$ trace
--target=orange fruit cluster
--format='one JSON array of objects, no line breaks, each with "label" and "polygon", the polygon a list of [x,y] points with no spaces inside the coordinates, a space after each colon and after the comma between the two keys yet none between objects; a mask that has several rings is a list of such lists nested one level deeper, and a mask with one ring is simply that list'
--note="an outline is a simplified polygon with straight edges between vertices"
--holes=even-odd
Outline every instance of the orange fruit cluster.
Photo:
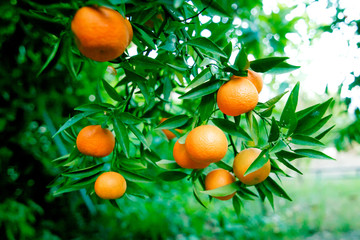
[{"label": "orange fruit cluster", "polygon": [[176,142],[173,149],[173,155],[175,160],[180,166],[184,168],[195,169],[202,169],[206,167],[212,163],[220,161],[224,157],[226,153],[228,148],[228,144],[227,139],[224,133],[218,127],[211,125],[203,125],[193,129],[187,136],[184,144],[179,143],[179,141]]},{"label": "orange fruit cluster", "polygon": [[79,9],[74,16],[71,25],[71,29],[74,34],[76,44],[80,52],[85,56],[96,61],[104,62],[113,60],[121,55],[132,41],[133,33],[132,27],[129,21],[118,12],[109,8],[101,6],[86,6]]},{"label": "orange fruit cluster", "polygon": [[251,70],[248,70],[248,77],[241,77],[233,75],[229,81],[222,85],[219,89],[217,93],[217,103],[220,110],[225,114],[231,116],[238,116],[242,114],[250,111],[255,108],[258,102],[258,95],[261,91],[263,86],[263,81],[261,75]]}]

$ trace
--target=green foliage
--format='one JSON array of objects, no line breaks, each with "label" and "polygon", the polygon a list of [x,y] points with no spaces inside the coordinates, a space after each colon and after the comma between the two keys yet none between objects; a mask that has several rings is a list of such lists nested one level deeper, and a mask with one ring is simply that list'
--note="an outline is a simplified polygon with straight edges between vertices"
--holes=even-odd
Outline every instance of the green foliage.
[{"label": "green foliage", "polygon": [[[179,169],[175,163],[157,156],[155,141],[160,141],[155,130],[168,129],[173,132],[177,128],[190,130],[197,126],[210,121],[228,134],[234,157],[240,144],[247,149],[252,141],[262,152],[245,173],[248,174],[262,167],[271,158],[272,172],[280,179],[280,175],[287,176],[286,171],[279,167],[278,162],[292,170],[299,172],[289,161],[305,157],[327,159],[331,158],[316,149],[295,149],[296,144],[314,147],[324,146],[319,140],[311,136],[321,129],[330,117],[323,117],[332,99],[299,112],[296,111],[299,94],[299,83],[295,85],[288,98],[279,120],[273,114],[276,104],[287,93],[282,93],[264,103],[259,103],[256,109],[247,115],[248,127],[241,120],[241,116],[233,119],[219,118],[219,112],[215,104],[215,93],[231,74],[246,76],[248,67],[257,72],[285,73],[299,68],[284,62],[288,57],[267,57],[248,62],[245,45],[252,46],[247,42],[243,43],[233,63],[228,62],[234,49],[228,38],[224,32],[216,37],[206,38],[197,34],[209,26],[200,21],[199,14],[212,17],[214,13],[231,17],[232,11],[218,2],[209,1],[205,7],[202,2],[170,2],[166,3],[154,2],[144,4],[139,8],[134,8],[132,0],[125,4],[105,4],[119,10],[130,18],[134,31],[133,48],[137,54],[126,53],[111,62],[119,73],[119,77],[114,76],[109,79],[99,79],[97,97],[95,102],[75,108],[79,113],[70,118],[58,131],[55,136],[60,133],[73,144],[78,128],[90,124],[99,124],[114,131],[116,139],[116,148],[111,156],[101,159],[94,159],[93,165],[88,165],[86,158],[75,148],[70,155],[56,160],[57,164],[62,167],[62,173],[51,186],[56,195],[85,188],[92,192],[91,186],[102,168],[120,172],[130,184],[126,196],[135,197],[144,194],[131,188],[137,184],[151,182],[156,178],[165,181],[178,181],[187,177],[193,183],[195,199],[203,206],[208,206],[205,196],[224,196],[237,192],[236,199],[233,203],[236,211],[241,212],[241,202],[253,197],[258,197],[262,200],[268,199],[274,208],[274,194],[290,200],[285,191],[270,177],[263,183],[256,186],[258,195],[252,192],[239,182],[210,191],[203,191],[205,172],[201,170],[189,172]],[[77,50],[74,44],[69,44],[69,30],[64,28],[39,74],[47,67],[57,53],[61,41],[65,41],[63,53],[68,71],[77,80],[87,60],[76,54]],[[232,171],[232,166],[225,162],[221,162],[216,166]],[[215,34],[222,26],[211,25],[210,31]],[[159,117],[173,116],[160,124]],[[142,25],[149,20],[155,25]],[[182,143],[186,140],[186,135],[180,139]],[[319,129],[313,128],[321,122]],[[152,154],[151,160],[145,155]],[[71,134],[66,130],[71,128]],[[229,25],[227,30],[233,29]],[[119,205],[113,201],[114,206]],[[284,144],[280,149],[279,144]]]}]

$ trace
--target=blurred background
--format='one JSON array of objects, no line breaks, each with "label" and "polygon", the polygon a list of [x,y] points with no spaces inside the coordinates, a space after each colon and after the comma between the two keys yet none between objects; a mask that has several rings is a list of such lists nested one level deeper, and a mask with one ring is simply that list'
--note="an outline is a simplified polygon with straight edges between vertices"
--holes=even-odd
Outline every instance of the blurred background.
[{"label": "blurred background", "polygon": [[[262,203],[258,200],[247,201],[239,218],[235,215],[231,203],[214,200],[209,209],[205,209],[196,202],[192,194],[191,184],[185,179],[178,182],[157,182],[144,185],[151,197],[144,199],[121,199],[122,206],[119,211],[106,201],[93,202],[82,190],[54,197],[48,186],[60,170],[50,161],[69,152],[70,147],[60,138],[51,138],[57,129],[74,113],[74,107],[91,101],[99,78],[103,77],[107,64],[86,65],[76,81],[71,77],[62,57],[40,75],[36,76],[51,52],[56,39],[51,34],[58,34],[62,29],[41,24],[41,20],[32,18],[28,13],[32,6],[49,3],[40,1],[19,1],[13,0],[0,2],[0,94],[0,190],[0,239],[216,239],[360,239],[360,160],[359,156],[360,126],[360,2],[351,0],[322,0],[314,1],[276,0],[232,1],[233,20],[217,16],[211,18],[199,16],[203,24],[220,22],[232,24],[233,28],[228,31],[229,41],[244,43],[249,51],[249,60],[269,56],[286,56],[290,58],[288,62],[302,67],[291,73],[274,76],[269,74],[264,74],[265,87],[259,98],[264,101],[293,86],[297,81],[301,81],[299,110],[332,97],[336,100],[331,108],[332,124],[337,124],[324,141],[326,145],[325,153],[333,157],[336,161],[301,159],[294,164],[305,174],[282,180],[283,184],[293,201],[276,198],[274,211],[268,202]],[[166,142],[160,133],[154,133],[154,144],[165,159],[172,159],[171,150],[174,142]],[[203,31],[200,35],[213,38],[211,31]]]}]

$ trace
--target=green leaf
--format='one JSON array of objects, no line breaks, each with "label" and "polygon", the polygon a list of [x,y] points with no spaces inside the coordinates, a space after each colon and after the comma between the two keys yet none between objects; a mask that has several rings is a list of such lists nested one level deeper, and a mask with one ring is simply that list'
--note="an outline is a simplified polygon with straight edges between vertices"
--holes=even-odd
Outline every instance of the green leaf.
[{"label": "green leaf", "polygon": [[192,89],[178,98],[183,99],[193,99],[205,96],[212,93],[217,91],[220,88],[221,84],[219,81],[209,81],[205,83]]},{"label": "green leaf", "polygon": [[243,208],[243,204],[240,198],[236,195],[235,195],[232,200],[232,202],[234,210],[238,217],[240,217],[241,211],[242,206]]},{"label": "green leaf", "polygon": [[143,41],[146,45],[152,49],[154,49],[156,48],[154,42],[153,43],[153,38],[151,37],[143,30],[135,24],[132,24],[133,30],[134,30],[134,34],[139,34],[139,39]]},{"label": "green leaf", "polygon": [[305,135],[310,135],[316,132],[322,128],[330,119],[332,116],[332,114],[329,115],[323,118],[314,126],[313,127],[303,131],[301,132]]},{"label": "green leaf", "polygon": [[245,51],[245,50],[244,46],[239,52],[235,59],[234,65],[240,70],[244,70],[248,69],[250,63],[249,63],[247,55]]},{"label": "green leaf", "polygon": [[174,129],[178,127],[180,127],[186,124],[190,119],[187,115],[179,115],[167,119],[161,123],[155,128],[158,129]]},{"label": "green leaf", "polygon": [[140,54],[130,58],[129,61],[130,63],[135,65],[144,69],[157,69],[164,68],[165,64],[164,64],[157,60]]},{"label": "green leaf", "polygon": [[275,155],[279,158],[283,158],[287,159],[291,161],[299,158],[303,158],[306,156],[292,152],[286,151],[287,150],[282,150],[280,151],[275,153]]},{"label": "green leaf", "polygon": [[136,126],[132,125],[128,125],[128,127],[130,130],[130,131],[134,133],[134,134],[140,141],[145,147],[145,149],[149,149],[150,151],[150,146],[145,137],[142,133]]},{"label": "green leaf", "polygon": [[188,174],[183,172],[177,171],[166,171],[168,172],[163,172],[158,175],[158,176],[161,180],[168,181],[178,181],[188,176]]},{"label": "green leaf", "polygon": [[276,107],[274,105],[261,112],[258,113],[263,117],[270,117],[274,108]]},{"label": "green leaf", "polygon": [[268,142],[273,142],[278,140],[280,136],[280,131],[276,121],[274,117],[272,119],[271,125],[270,132],[268,140]]},{"label": "green leaf", "polygon": [[163,159],[164,160],[161,160],[157,162],[156,161],[156,165],[160,167],[161,168],[168,170],[178,169],[181,168],[175,161],[171,160],[167,160]]},{"label": "green leaf", "polygon": [[176,65],[168,63],[166,63],[166,65],[175,70],[180,72],[184,72],[188,71],[188,68],[186,67]]},{"label": "green leaf", "polygon": [[127,181],[143,183],[148,183],[153,181],[153,180],[146,176],[141,175],[137,173],[132,172],[124,170],[125,169],[119,169],[117,170]]},{"label": "green leaf", "polygon": [[267,163],[269,159],[268,152],[269,151],[268,149],[263,149],[259,155],[249,167],[246,171],[244,175],[245,176],[246,176],[251,173],[254,172],[262,167]]},{"label": "green leaf", "polygon": [[213,76],[210,70],[210,68],[206,68],[203,70],[197,75],[195,77],[190,83],[187,87],[187,88],[190,87],[194,88],[211,79],[212,75]]},{"label": "green leaf", "polygon": [[207,194],[214,197],[221,197],[226,196],[232,194],[240,189],[239,184],[241,182],[237,181],[230,184],[224,185],[226,186],[219,187],[215,189],[209,190],[201,191],[201,193]]},{"label": "green leaf", "polygon": [[286,91],[272,98],[263,104],[266,105],[264,106],[270,107],[275,105],[288,91]]},{"label": "green leaf", "polygon": [[321,133],[317,136],[315,138],[319,140],[321,139],[332,130],[335,126],[336,125],[334,125],[330,127]]},{"label": "green leaf", "polygon": [[250,66],[252,70],[253,70],[256,72],[262,72],[260,73],[266,72],[288,59],[288,57],[270,57],[268,58],[258,59],[250,62]]},{"label": "green leaf", "polygon": [[268,200],[270,204],[274,211],[274,199],[273,194],[263,183],[259,183],[257,187],[258,191],[260,189],[261,191]]},{"label": "green leaf", "polygon": [[335,159],[319,151],[311,149],[297,149],[293,151],[296,153],[310,158],[319,159],[324,159],[335,160]]},{"label": "green leaf", "polygon": [[222,49],[209,39],[202,37],[198,37],[200,38],[194,38],[189,41],[185,42],[185,44],[195,47],[197,47],[208,52],[218,55],[222,57],[227,58],[228,57],[224,51]]},{"label": "green leaf", "polygon": [[302,175],[304,174],[294,166],[287,160],[285,158],[279,157],[278,156],[278,161],[279,161],[283,164],[288,168]]},{"label": "green leaf", "polygon": [[292,201],[292,200],[283,188],[275,181],[269,176],[264,182],[264,185],[274,194],[287,200]]},{"label": "green leaf", "polygon": [[289,64],[285,62],[281,62],[271,69],[266,72],[269,74],[282,74],[291,72],[300,68],[300,66],[297,66]]},{"label": "green leaf", "polygon": [[202,180],[201,182],[202,178],[195,178],[197,179],[193,181],[193,192],[195,199],[200,203],[198,204],[202,205],[206,210],[209,203],[207,196],[207,195],[201,193],[201,191],[203,191],[205,189],[203,181]]},{"label": "green leaf", "polygon": [[291,136],[291,143],[299,145],[316,146],[324,146],[324,144],[320,142],[320,141],[315,138],[309,136],[297,134]]},{"label": "green leaf", "polygon": [[215,165],[220,168],[224,169],[228,171],[233,171],[233,167],[229,165],[222,161],[218,161],[220,162],[216,162]]},{"label": "green leaf", "polygon": [[114,106],[110,104],[100,103],[88,103],[75,108],[75,110],[79,111],[88,112],[93,112],[108,111],[110,107],[111,108],[114,108]]},{"label": "green leaf", "polygon": [[284,108],[280,118],[280,125],[282,126],[286,126],[289,128],[288,133],[288,135],[292,133],[296,127],[297,125],[297,120],[296,113],[295,115],[298,100],[299,90],[299,81],[295,86],[291,92],[287,101]]},{"label": "green leaf", "polygon": [[240,126],[226,119],[214,118],[211,121],[218,127],[225,132],[231,135],[239,137],[244,139],[248,141],[251,141],[252,139],[249,134],[244,131]]},{"label": "green leaf", "polygon": [[220,57],[221,62],[224,63],[228,61],[232,53],[232,43],[230,40],[228,44],[227,44],[223,50],[224,52],[227,56],[226,58],[222,57]]},{"label": "green leaf", "polygon": [[61,132],[66,129],[83,119],[91,115],[99,112],[100,111],[95,111],[93,112],[88,112],[82,113],[75,115],[71,118],[63,125],[62,126],[53,136],[54,137]]},{"label": "green leaf", "polygon": [[103,169],[104,163],[99,163],[101,164],[98,164],[85,168],[73,171],[62,173],[63,176],[74,178],[83,178],[92,176],[98,173]]},{"label": "green leaf", "polygon": [[126,157],[129,158],[129,154],[130,148],[129,144],[128,131],[126,127],[122,121],[116,117],[115,117],[113,122],[114,124],[114,129],[116,136],[117,141],[120,145]]},{"label": "green leaf", "polygon": [[65,193],[79,190],[83,188],[84,188],[90,184],[93,184],[96,180],[98,176],[99,175],[94,175],[87,177],[72,181],[65,182],[67,183],[53,192],[54,197],[55,196]]},{"label": "green leaf", "polygon": [[276,146],[273,146],[270,150],[271,153],[275,153],[280,151],[286,148],[288,146],[281,140],[280,140],[274,145]]},{"label": "green leaf", "polygon": [[326,111],[330,104],[333,100],[331,97],[329,100],[321,104],[315,108],[313,109],[303,117],[304,118],[299,119],[297,126],[295,130],[296,133],[301,133],[304,131],[306,131],[314,127],[321,119],[326,112]]},{"label": "green leaf", "polygon": [[130,125],[135,125],[139,124],[143,122],[145,122],[145,120],[137,117],[132,114],[131,114],[127,112],[122,112],[118,114],[117,113],[118,118],[125,124]]},{"label": "green leaf", "polygon": [[54,58],[58,52],[59,47],[62,39],[62,37],[59,38],[58,38],[57,42],[54,44],[52,52],[51,52],[46,61],[42,67],[39,71],[36,76],[37,79],[46,68]]},{"label": "green leaf", "polygon": [[103,79],[102,82],[105,90],[110,97],[114,100],[118,102],[122,102],[124,100],[117,92],[108,82]]},{"label": "green leaf", "polygon": [[203,97],[202,97],[201,101],[199,105],[199,112],[201,121],[205,121],[210,118],[213,112],[215,104],[215,93],[207,95]]}]

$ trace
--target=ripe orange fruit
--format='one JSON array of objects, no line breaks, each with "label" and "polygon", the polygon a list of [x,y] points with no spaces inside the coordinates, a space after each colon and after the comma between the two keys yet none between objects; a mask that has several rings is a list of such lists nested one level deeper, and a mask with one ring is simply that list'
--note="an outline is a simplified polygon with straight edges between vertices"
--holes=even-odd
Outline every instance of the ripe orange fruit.
[{"label": "ripe orange fruit", "polygon": [[125,193],[127,186],[126,181],[122,175],[116,172],[110,172],[105,172],[100,175],[95,182],[94,187],[95,192],[100,198],[105,199],[116,199],[121,197]]},{"label": "ripe orange fruit", "polygon": [[[162,129],[162,130],[168,139],[169,140],[170,140],[176,137],[176,135],[174,133],[167,129]],[[161,123],[168,119],[169,118],[163,118],[160,120],[160,124]],[[174,129],[181,134],[183,131],[180,129]]]},{"label": "ripe orange fruit", "polygon": [[263,80],[260,74],[251,70],[248,69],[248,74],[247,78],[253,83],[256,88],[258,92],[259,93],[260,93],[263,87]]},{"label": "ripe orange fruit", "polygon": [[203,125],[193,129],[186,138],[185,143],[186,150],[192,160],[201,163],[208,163],[217,162],[221,160],[225,155],[227,151],[228,147],[228,142],[226,137],[222,130],[215,126],[211,125]]},{"label": "ripe orange fruit", "polygon": [[79,151],[85,155],[97,157],[104,157],[109,155],[113,151],[115,144],[115,138],[110,130],[101,128],[101,125],[91,125],[82,129],[79,133],[76,140],[76,144]]},{"label": "ripe orange fruit", "polygon": [[271,167],[270,160],[268,160],[266,164],[262,167],[254,172],[251,173],[245,176],[244,175],[246,171],[249,167],[259,155],[261,152],[261,150],[256,148],[249,148],[242,151],[235,157],[233,165],[233,168],[235,176],[242,182],[247,185],[254,185],[264,181],[269,175],[270,173]]},{"label": "ripe orange fruit", "polygon": [[200,163],[196,162],[191,159],[186,151],[185,144],[180,144],[179,141],[176,141],[176,142],[173,149],[173,156],[177,164],[183,168],[192,169],[202,169],[207,167],[211,163]]},{"label": "ripe orange fruit", "polygon": [[252,82],[256,88],[258,92],[259,93],[260,93],[263,87],[263,80],[260,74],[249,69],[248,70],[248,76],[246,77],[242,77],[233,75],[232,77],[235,78],[245,78]]},{"label": "ripe orange fruit", "polygon": [[128,29],[129,39],[128,44],[129,46],[131,42],[133,37],[133,29],[130,22],[127,18],[125,18],[125,22]]},{"label": "ripe orange fruit", "polygon": [[85,56],[96,61],[104,62],[112,60],[118,57],[123,53],[130,42],[129,41],[130,37],[128,24],[120,13],[112,9],[101,6],[86,6],[79,9],[76,13],[71,23],[71,29],[75,36],[75,41],[81,53]]},{"label": "ripe orange fruit", "polygon": [[[207,175],[205,179],[205,186],[206,190],[210,190],[218,188],[232,183],[235,182],[235,178],[229,171],[222,169],[216,169],[207,174]],[[231,194],[226,196],[220,197],[214,197],[221,200],[228,200],[232,198],[235,194],[235,192]]]},{"label": "ripe orange fruit", "polygon": [[248,112],[256,107],[258,100],[258,92],[256,88],[252,82],[245,77],[237,77],[232,76],[231,79],[220,87],[217,93],[217,103],[219,108],[224,114],[232,116],[237,116],[244,113]]}]

